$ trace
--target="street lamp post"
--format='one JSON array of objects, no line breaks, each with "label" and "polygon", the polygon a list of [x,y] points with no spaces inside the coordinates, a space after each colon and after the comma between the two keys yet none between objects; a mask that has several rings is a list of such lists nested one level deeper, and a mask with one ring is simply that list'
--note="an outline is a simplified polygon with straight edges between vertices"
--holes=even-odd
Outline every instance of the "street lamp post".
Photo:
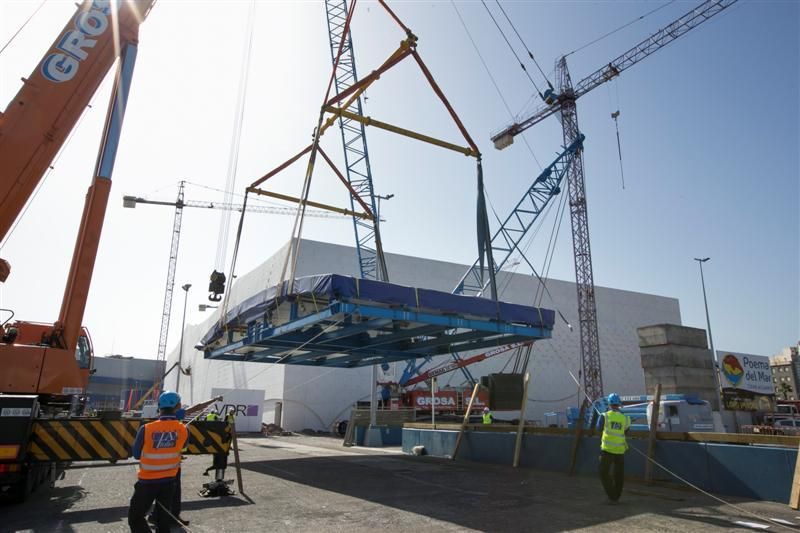
[{"label": "street lamp post", "polygon": [[703,264],[711,259],[707,257],[705,258],[694,258],[694,260],[698,262],[700,268],[701,282],[703,292],[705,312],[707,321],[707,329],[710,348],[712,352],[712,356],[714,363],[715,376],[717,383],[717,393],[720,413],[724,410],[722,402],[721,391],[721,383],[719,375],[719,366],[716,353],[713,342],[713,338],[710,323],[706,291],[704,281]]},{"label": "street lamp post", "polygon": [[183,314],[181,329],[181,335],[179,351],[178,370],[176,384],[176,392],[180,392],[180,380],[183,370],[182,359],[184,344],[184,337],[186,314],[188,298],[188,294],[191,284],[187,283],[182,286],[182,288],[185,292],[185,296]]},{"label": "street lamp post", "polygon": [[378,195],[374,195],[377,200],[376,215],[376,219],[377,217],[379,221],[380,219],[380,208],[381,200],[389,200],[393,198],[395,194],[389,194],[384,196]]}]

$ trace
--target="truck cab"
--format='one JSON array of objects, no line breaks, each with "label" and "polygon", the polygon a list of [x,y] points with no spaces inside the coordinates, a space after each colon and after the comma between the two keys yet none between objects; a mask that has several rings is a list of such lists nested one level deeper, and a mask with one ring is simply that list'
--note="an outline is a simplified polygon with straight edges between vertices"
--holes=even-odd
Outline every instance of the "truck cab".
[{"label": "truck cab", "polygon": [[62,405],[71,403],[71,397],[85,394],[93,365],[93,348],[91,338],[87,329],[82,327],[74,351],[60,347],[61,341],[53,324],[19,321],[4,326],[1,344],[3,348],[3,363],[0,367],[0,383],[4,394],[41,394],[40,404],[44,407],[50,404]]}]

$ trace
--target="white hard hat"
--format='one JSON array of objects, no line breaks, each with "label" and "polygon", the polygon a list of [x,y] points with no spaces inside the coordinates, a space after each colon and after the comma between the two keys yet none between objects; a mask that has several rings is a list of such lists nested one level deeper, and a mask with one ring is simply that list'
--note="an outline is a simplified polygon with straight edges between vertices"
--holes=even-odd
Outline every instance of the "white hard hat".
[{"label": "white hard hat", "polygon": [[486,407],[484,407],[483,411],[485,412],[489,412],[490,410],[488,406]]}]

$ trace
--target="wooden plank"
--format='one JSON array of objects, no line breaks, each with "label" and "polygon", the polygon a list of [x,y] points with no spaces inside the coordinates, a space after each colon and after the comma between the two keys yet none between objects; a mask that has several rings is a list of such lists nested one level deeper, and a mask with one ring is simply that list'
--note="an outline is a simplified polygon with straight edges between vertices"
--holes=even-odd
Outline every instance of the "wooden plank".
[{"label": "wooden plank", "polygon": [[644,476],[646,484],[652,483],[652,460],[654,455],[657,436],[661,391],[661,384],[657,382],[651,415],[650,428],[648,443],[647,460],[645,464],[645,471]]},{"label": "wooden plank", "polygon": [[583,436],[585,413],[588,404],[588,400],[585,399],[582,404],[579,412],[579,416],[576,422],[575,435],[572,447],[570,464],[568,472],[568,475],[573,475],[575,469],[577,458],[577,454],[580,442]]},{"label": "wooden plank", "polygon": [[798,456],[796,460],[794,475],[789,503],[790,507],[796,510],[800,509],[800,447],[798,450]]},{"label": "wooden plank", "polygon": [[346,431],[343,442],[342,446],[349,447],[354,445],[353,440],[355,433],[356,420],[356,416],[352,410],[351,415]]},{"label": "wooden plank", "polygon": [[232,442],[234,450],[235,467],[236,467],[238,489],[240,494],[244,495],[243,483],[242,478],[238,445],[238,441],[237,434],[235,426],[235,422],[230,422],[232,435]]},{"label": "wooden plank", "polygon": [[524,433],[525,421],[525,413],[528,397],[528,387],[530,378],[530,374],[526,372],[524,379],[523,395],[522,396],[519,420],[516,439],[513,463],[514,468],[518,467],[519,463],[519,458],[521,449],[522,439]]},{"label": "wooden plank", "polygon": [[463,435],[468,424],[469,418],[473,404],[478,392],[480,385],[479,383],[475,383],[472,394],[461,425],[454,448],[453,452],[451,456],[451,460],[455,460]]}]

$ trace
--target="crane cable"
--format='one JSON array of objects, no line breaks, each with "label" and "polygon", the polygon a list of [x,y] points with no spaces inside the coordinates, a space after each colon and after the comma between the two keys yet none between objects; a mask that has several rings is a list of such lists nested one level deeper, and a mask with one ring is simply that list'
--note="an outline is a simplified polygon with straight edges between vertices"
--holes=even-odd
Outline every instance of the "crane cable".
[{"label": "crane cable", "polygon": [[[226,184],[223,199],[225,203],[233,203],[233,189],[235,185],[239,159],[239,154],[245,107],[253,41],[255,14],[255,0],[252,0],[249,7],[244,56],[241,67],[236,107],[234,118],[233,136],[230,148]],[[227,248],[230,225],[231,211],[223,210],[221,214],[221,218],[215,263],[215,270],[222,272],[224,268],[224,264],[227,253]]]},{"label": "crane cable", "polygon": [[[471,43],[494,87],[509,115],[512,121],[516,121],[516,117],[509,105],[478,47],[461,14],[454,0],[450,0],[453,7]],[[520,134],[519,137],[521,137],[529,152],[532,157],[541,171],[543,168],[541,164],[532,149],[527,139],[524,135]]]},{"label": "crane cable", "polygon": [[621,151],[621,146],[619,130],[618,125],[618,118],[620,114],[619,109],[611,114],[611,118],[614,120],[616,132],[616,136],[618,147],[618,154],[619,162],[622,184],[622,189],[625,190],[625,186],[623,165]]},{"label": "crane cable", "polygon": [[19,28],[0,49],[0,54],[2,54],[11,43],[21,32],[32,19],[45,4],[46,0],[42,0],[38,6],[33,12],[23,23]]},{"label": "crane cable", "polygon": [[603,35],[579,47],[564,55],[565,58],[588,47],[610,36],[635,23],[664,8],[675,2],[675,0],[669,0],[668,2],[622,25],[615,29],[610,31]]},{"label": "crane cable", "polygon": [[512,45],[511,44],[506,35],[491,12],[486,4],[485,0],[481,0],[482,4],[503,38],[522,69],[542,99],[544,99],[544,96],[536,83],[533,79],[522,61]]},{"label": "crane cable", "polygon": [[553,85],[543,71],[525,42],[517,30],[515,26],[508,15],[505,10],[500,3],[499,0],[495,0],[502,13],[522,44],[528,54],[530,58],[534,63],[551,90],[553,89]]},{"label": "crane cable", "polygon": [[[652,463],[673,477],[708,497],[734,509],[743,514],[749,515],[787,530],[796,531],[796,528],[788,526],[777,520],[763,516],[738,505],[727,501],[719,497],[708,492],[679,475],[643,452],[632,446],[630,449],[641,455],[644,460]],[[557,349],[555,351],[557,358],[565,368],[572,379],[576,383],[579,392],[589,403],[592,409],[596,412],[598,416],[602,416],[594,400],[589,397],[581,383],[567,366],[562,356]],[[556,348],[556,346],[551,339],[544,339],[550,342],[551,347]],[[585,423],[585,421],[576,421],[576,423]]]}]

